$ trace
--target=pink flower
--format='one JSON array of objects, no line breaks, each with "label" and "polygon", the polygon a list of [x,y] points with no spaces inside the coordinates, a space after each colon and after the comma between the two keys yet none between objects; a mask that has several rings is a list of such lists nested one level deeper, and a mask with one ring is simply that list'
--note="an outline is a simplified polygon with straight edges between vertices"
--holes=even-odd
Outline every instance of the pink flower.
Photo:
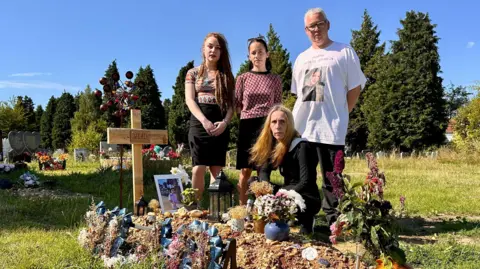
[{"label": "pink flower", "polygon": [[327,172],[326,175],[330,182],[332,186],[333,190],[333,194],[339,199],[341,199],[342,198],[344,194],[343,189],[343,184],[342,184],[340,176],[332,172]]},{"label": "pink flower", "polygon": [[330,237],[329,235],[330,242],[333,244],[337,244],[336,237],[335,235],[331,235]]}]

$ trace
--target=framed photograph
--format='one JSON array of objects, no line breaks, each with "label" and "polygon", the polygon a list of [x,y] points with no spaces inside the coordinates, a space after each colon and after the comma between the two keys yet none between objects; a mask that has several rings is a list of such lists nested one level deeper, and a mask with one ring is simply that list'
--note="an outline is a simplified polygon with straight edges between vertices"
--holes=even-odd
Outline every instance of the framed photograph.
[{"label": "framed photograph", "polygon": [[182,203],[183,199],[182,192],[183,192],[183,188],[180,177],[176,175],[170,174],[165,174],[163,175],[154,175],[154,179],[161,208],[162,213],[169,212],[173,213],[180,208],[184,206]]}]

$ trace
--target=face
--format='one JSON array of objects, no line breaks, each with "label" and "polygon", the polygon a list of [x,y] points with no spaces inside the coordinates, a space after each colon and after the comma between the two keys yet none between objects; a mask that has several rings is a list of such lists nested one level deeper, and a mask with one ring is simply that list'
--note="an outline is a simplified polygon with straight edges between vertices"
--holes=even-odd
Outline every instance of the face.
[{"label": "face", "polygon": [[311,77],[311,85],[313,85],[317,83],[320,79],[320,72],[316,71],[318,72],[314,72]]},{"label": "face", "polygon": [[328,42],[329,40],[328,35],[328,31],[330,27],[330,23],[324,17],[321,13],[316,13],[314,14],[309,14],[305,19],[305,31],[307,35],[313,44],[320,46]]},{"label": "face", "polygon": [[253,42],[249,47],[249,59],[253,64],[256,67],[262,69],[266,67],[266,61],[269,55],[264,46],[261,42]]},{"label": "face", "polygon": [[270,123],[270,128],[273,135],[277,140],[282,140],[285,136],[286,129],[287,125],[287,118],[284,112],[280,111],[276,111],[272,113]]},{"label": "face", "polygon": [[203,49],[204,58],[208,61],[212,62],[216,62],[220,59],[221,51],[222,48],[219,44],[218,39],[213,36],[209,36],[205,41]]}]

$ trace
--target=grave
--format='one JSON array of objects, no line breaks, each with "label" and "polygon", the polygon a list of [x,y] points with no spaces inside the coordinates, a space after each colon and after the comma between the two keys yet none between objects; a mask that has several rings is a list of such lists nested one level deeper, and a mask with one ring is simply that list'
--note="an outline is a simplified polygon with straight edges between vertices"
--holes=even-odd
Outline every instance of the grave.
[{"label": "grave", "polygon": [[8,158],[14,162],[19,161],[30,161],[32,156],[39,147],[41,142],[41,138],[40,133],[35,132],[23,131],[11,131],[8,135],[8,147],[10,148],[7,154]]},{"label": "grave", "polygon": [[74,149],[74,158],[75,162],[81,162],[86,161],[89,155],[89,151],[87,149],[83,148],[78,148],[80,149]]}]

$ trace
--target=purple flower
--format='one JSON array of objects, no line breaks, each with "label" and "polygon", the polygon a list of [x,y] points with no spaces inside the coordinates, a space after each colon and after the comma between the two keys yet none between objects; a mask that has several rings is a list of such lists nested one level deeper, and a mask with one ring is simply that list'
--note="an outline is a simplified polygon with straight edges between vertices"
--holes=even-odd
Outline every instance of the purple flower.
[{"label": "purple flower", "polygon": [[343,196],[344,195],[343,190],[343,185],[340,176],[332,172],[327,172],[326,175],[331,184],[333,188],[333,194],[339,199],[341,199]]},{"label": "purple flower", "polygon": [[343,151],[339,150],[338,150],[335,157],[334,165],[334,169],[337,174],[341,174],[343,171],[345,167],[344,156]]}]

